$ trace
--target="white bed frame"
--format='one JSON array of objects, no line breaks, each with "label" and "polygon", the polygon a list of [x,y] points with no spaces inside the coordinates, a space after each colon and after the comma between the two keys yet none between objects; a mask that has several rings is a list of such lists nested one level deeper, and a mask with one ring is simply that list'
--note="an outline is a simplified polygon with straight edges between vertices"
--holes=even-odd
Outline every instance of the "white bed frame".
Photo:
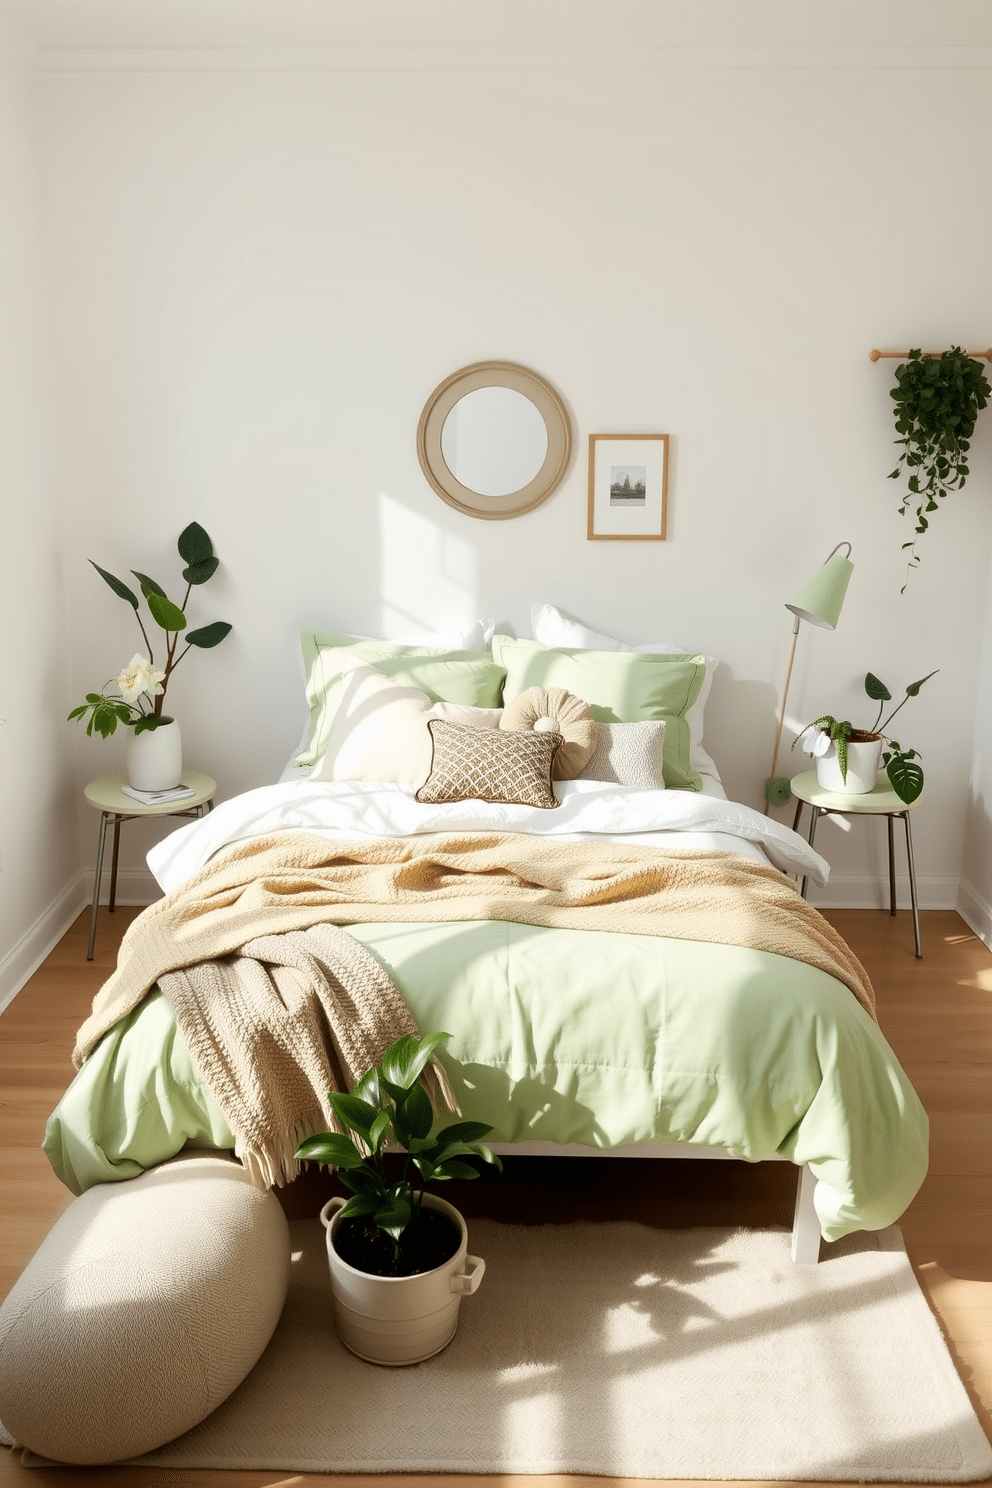
[{"label": "white bed frame", "polygon": [[[734,1155],[722,1148],[675,1144],[646,1143],[621,1145],[613,1148],[601,1149],[578,1144],[558,1144],[537,1140],[526,1140],[519,1142],[487,1142],[487,1146],[500,1156],[615,1157],[681,1159],[734,1160]],[[813,1203],[813,1193],[816,1181],[808,1166],[799,1166],[790,1255],[796,1265],[816,1265],[819,1260],[821,1234],[819,1222]],[[768,1160],[789,1161],[777,1154]]]}]

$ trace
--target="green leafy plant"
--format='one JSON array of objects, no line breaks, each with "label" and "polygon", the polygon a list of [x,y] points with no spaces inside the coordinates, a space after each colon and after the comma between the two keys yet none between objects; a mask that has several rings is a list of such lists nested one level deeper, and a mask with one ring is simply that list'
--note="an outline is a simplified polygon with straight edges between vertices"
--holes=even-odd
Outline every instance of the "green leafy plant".
[{"label": "green leafy plant", "polygon": [[838,720],[831,715],[822,715],[803,728],[793,741],[792,749],[804,738],[807,742],[804,746],[811,755],[821,752],[818,741],[823,738],[836,746],[838,766],[843,780],[847,779],[848,745],[852,742],[869,742],[880,737],[887,747],[882,750],[881,758],[889,781],[898,798],[906,805],[912,804],[923,791],[924,776],[919,753],[914,748],[905,749],[896,741],[887,736],[885,731],[892,719],[910,698],[918,696],[923,684],[936,674],[936,670],[906,687],[904,696],[883,721],[882,717],[886,702],[892,701],[892,694],[884,683],[870,671],[864,678],[864,691],[871,700],[879,702],[879,713],[869,730],[855,729],[849,720]]},{"label": "green leafy plant", "polygon": [[918,349],[909,350],[909,359],[895,370],[896,387],[889,393],[895,404],[897,443],[903,450],[889,479],[898,479],[904,465],[908,473],[907,490],[898,509],[904,516],[915,505],[916,525],[913,538],[901,546],[909,551],[908,569],[918,566],[917,541],[928,529],[930,517],[948,491],[962,487],[969,473],[967,455],[979,412],[987,405],[992,390],[980,363],[955,346],[938,356],[926,356]]},{"label": "green leafy plant", "polygon": [[[185,561],[182,576],[187,584],[185,596],[179,606],[169,599],[159,582],[134,569],[151,619],[164,633],[164,670],[155,667],[153,650],[141,616],[138,597],[129,586],[94,562],[89,560],[114,593],[132,607],[148,654],[136,653],[119,674],[106,683],[104,693],[87,693],[85,702],[68,713],[69,721],[88,717],[86,734],[99,733],[104,739],[115,733],[118,723],[133,728],[136,734],[173,721],[162,709],[171,674],[191,648],[209,649],[219,644],[233,628],[228,622],[217,621],[192,631],[187,629],[186,607],[193,589],[209,581],[219,564],[207,532],[195,521],[182,530],[177,544],[180,557]],[[180,637],[186,645],[179,651]],[[116,685],[117,693],[106,691]]]},{"label": "green leafy plant", "polygon": [[[477,1178],[480,1172],[465,1158],[476,1158],[501,1169],[500,1159],[480,1142],[493,1128],[480,1122],[458,1121],[431,1135],[436,1119],[434,1102],[420,1081],[436,1048],[451,1035],[434,1031],[418,1038],[405,1034],[386,1050],[379,1064],[362,1075],[350,1094],[330,1091],[327,1101],[342,1132],[322,1132],[300,1142],[295,1157],[337,1167],[341,1181],[352,1195],[340,1213],[340,1219],[366,1220],[369,1254],[381,1249],[381,1237],[388,1237],[383,1274],[393,1274],[405,1238],[421,1223],[423,1195],[428,1185],[448,1180]],[[387,1169],[387,1145],[399,1149],[403,1155],[398,1177]]]}]

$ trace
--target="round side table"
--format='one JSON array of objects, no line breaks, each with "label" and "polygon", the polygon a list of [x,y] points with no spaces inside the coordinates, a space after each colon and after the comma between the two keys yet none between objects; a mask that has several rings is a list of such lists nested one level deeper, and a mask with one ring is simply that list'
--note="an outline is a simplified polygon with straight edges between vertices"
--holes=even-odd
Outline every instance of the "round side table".
[{"label": "round side table", "polygon": [[111,825],[114,831],[109,908],[110,913],[115,911],[119,848],[119,831],[121,822],[137,818],[166,817],[198,818],[211,809],[218,783],[211,777],[195,770],[183,770],[181,784],[191,786],[194,794],[169,801],[147,804],[125,794],[122,789],[127,780],[123,772],[107,775],[94,780],[85,787],[85,796],[88,802],[100,811],[100,819],[96,865],[88,944],[86,959],[92,961],[95,946],[100,888],[107,826]]},{"label": "round side table", "polygon": [[[887,817],[890,903],[890,915],[896,915],[896,902],[893,821],[898,817],[904,821],[914,932],[916,957],[922,958],[915,869],[909,812],[922,800],[922,795],[909,807],[898,797],[884,775],[872,791],[864,794],[847,794],[828,791],[817,783],[816,770],[795,776],[791,782],[792,793],[797,802],[793,826],[798,831],[804,803],[811,806],[811,815],[808,842],[813,845],[817,823],[821,815],[882,816]],[[809,880],[804,876],[800,892],[805,899]]]}]

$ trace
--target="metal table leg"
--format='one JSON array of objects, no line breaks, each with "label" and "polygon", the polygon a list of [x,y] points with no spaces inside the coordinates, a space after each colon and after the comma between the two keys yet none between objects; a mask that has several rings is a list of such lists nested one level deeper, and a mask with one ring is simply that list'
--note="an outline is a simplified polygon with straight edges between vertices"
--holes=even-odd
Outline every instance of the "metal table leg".
[{"label": "metal table leg", "polygon": [[98,847],[89,935],[86,958],[89,962],[93,959],[97,925],[98,907],[106,832],[109,815],[106,811],[101,811],[98,840]]},{"label": "metal table leg", "polygon": [[109,902],[109,913],[115,912],[119,851],[120,827],[122,818],[119,814],[113,817],[114,834]]},{"label": "metal table leg", "polygon": [[889,866],[890,904],[890,915],[895,916],[897,911],[896,906],[896,889],[894,855],[894,836],[893,813],[888,813],[887,818]]},{"label": "metal table leg", "polygon": [[905,827],[907,852],[909,871],[912,912],[913,918],[916,958],[922,958],[922,952],[918,908],[915,866],[911,833],[910,814],[908,810],[902,813]]},{"label": "metal table leg", "polygon": [[[809,845],[812,849],[818,820],[820,813],[820,808],[812,804],[811,809],[811,819],[808,838]],[[808,876],[803,875],[800,893],[803,899],[807,898],[808,882]]]}]

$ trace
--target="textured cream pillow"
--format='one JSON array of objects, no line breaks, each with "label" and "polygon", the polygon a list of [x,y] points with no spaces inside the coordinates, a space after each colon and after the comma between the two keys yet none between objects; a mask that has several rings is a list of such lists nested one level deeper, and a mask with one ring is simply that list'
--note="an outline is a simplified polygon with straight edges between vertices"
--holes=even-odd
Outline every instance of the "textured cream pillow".
[{"label": "textured cream pillow", "polygon": [[502,730],[518,731],[529,730],[559,734],[563,742],[554,762],[554,779],[573,779],[580,775],[584,766],[592,756],[597,744],[597,725],[589,704],[563,688],[534,687],[520,694],[504,707],[499,725]]},{"label": "textured cream pillow", "polygon": [[324,753],[314,766],[309,778],[316,780],[363,780],[395,783],[414,790],[424,784],[431,769],[432,745],[427,725],[430,717],[479,728],[494,729],[499,725],[501,710],[440,702],[435,703],[421,690],[394,680],[357,658],[342,672],[342,698],[333,719]]},{"label": "textured cream pillow", "polygon": [[661,789],[665,788],[662,753],[665,729],[664,721],[641,721],[619,724],[599,724],[597,745],[593,755],[579,773],[579,778],[614,784]]},{"label": "textured cream pillow", "polygon": [[525,731],[506,732],[494,729],[480,729],[433,719],[427,724],[433,740],[433,757],[429,779],[416,794],[419,801],[429,804],[474,799],[496,803],[527,805],[549,809],[559,806],[551,783],[555,757],[561,746],[561,737],[558,733]]}]

